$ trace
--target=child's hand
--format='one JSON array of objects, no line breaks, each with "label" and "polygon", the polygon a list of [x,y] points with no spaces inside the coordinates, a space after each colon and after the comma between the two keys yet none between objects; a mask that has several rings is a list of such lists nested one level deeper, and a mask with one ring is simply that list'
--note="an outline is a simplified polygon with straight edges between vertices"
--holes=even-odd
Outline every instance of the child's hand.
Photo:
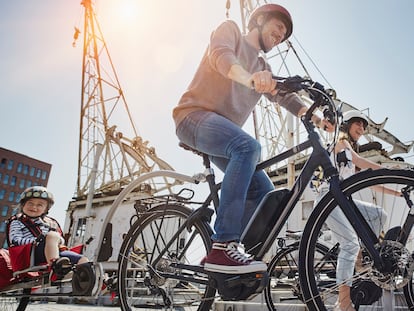
[{"label": "child's hand", "polygon": [[335,125],[333,124],[329,121],[325,119],[322,119],[321,122],[321,128],[326,131],[329,132],[334,132],[335,130]]}]

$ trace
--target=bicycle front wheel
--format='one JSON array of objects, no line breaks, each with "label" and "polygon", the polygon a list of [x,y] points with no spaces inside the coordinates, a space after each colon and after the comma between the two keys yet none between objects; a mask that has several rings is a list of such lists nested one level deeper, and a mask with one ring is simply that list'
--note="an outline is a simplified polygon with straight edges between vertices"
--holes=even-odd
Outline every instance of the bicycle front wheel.
[{"label": "bicycle front wheel", "polygon": [[[400,243],[397,238],[405,223],[410,223],[410,209],[404,198],[386,194],[384,189],[400,190],[405,188],[410,190],[414,188],[414,172],[409,170],[394,170],[383,169],[372,171],[365,171],[348,178],[341,183],[342,190],[346,196],[362,214],[375,233],[379,234],[379,243],[375,246],[380,252],[385,268],[380,270],[375,267],[372,260],[364,248],[353,229],[344,232],[343,228],[349,228],[350,224],[344,217],[331,193],[327,193],[316,206],[306,224],[300,248],[300,265],[304,268],[300,270],[301,288],[307,307],[311,310],[323,310],[330,309],[342,299],[350,299],[356,309],[365,310],[401,310],[414,309],[414,304],[412,276],[414,267],[412,254],[414,249],[412,226],[404,227],[411,232],[405,232],[408,238],[406,243]],[[336,282],[332,284],[321,282],[330,277],[323,274],[318,274],[314,269],[314,261],[317,251],[317,241],[320,234],[329,227],[332,239],[340,242]]]},{"label": "bicycle front wheel", "polygon": [[190,208],[177,204],[166,204],[152,208],[133,225],[127,234],[121,247],[119,258],[118,282],[121,310],[126,311],[149,309],[168,309],[188,307],[196,307],[200,310],[208,310],[214,301],[215,291],[209,284],[207,276],[198,265],[211,247],[210,230],[208,224],[198,219],[189,224],[188,219],[191,213]]}]

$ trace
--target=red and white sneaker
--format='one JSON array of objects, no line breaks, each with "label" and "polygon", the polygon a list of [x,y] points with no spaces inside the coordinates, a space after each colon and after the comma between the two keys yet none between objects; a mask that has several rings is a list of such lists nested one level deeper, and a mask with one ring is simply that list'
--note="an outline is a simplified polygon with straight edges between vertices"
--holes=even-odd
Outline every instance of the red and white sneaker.
[{"label": "red and white sneaker", "polygon": [[268,266],[262,261],[254,261],[249,255],[244,253],[243,247],[238,242],[214,242],[211,251],[206,258],[204,262],[204,268],[206,271],[230,274],[241,274],[253,272],[266,271]]}]

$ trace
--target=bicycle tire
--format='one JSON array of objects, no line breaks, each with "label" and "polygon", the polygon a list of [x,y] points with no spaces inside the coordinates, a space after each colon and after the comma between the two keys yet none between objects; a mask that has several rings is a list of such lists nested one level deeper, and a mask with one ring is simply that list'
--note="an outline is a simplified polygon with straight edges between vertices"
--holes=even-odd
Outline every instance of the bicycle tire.
[{"label": "bicycle tire", "polygon": [[[358,273],[355,269],[352,278],[352,289],[355,293],[353,302],[357,304],[363,303],[372,307],[382,309],[414,309],[414,303],[412,274],[413,266],[412,261],[413,247],[412,242],[402,245],[386,234],[383,240],[376,247],[384,246],[389,248],[383,248],[393,266],[389,273],[381,273],[375,269],[369,256],[364,256],[363,267]],[[399,198],[373,190],[371,186],[382,186],[399,191],[404,186],[414,187],[414,171],[408,170],[395,170],[381,169],[361,172],[341,182],[341,189],[347,197],[354,200],[369,201],[368,197],[375,201],[375,204],[384,208],[388,214],[386,223],[382,224],[384,232],[390,232],[389,229],[401,226],[409,211],[403,198]],[[333,307],[337,300],[338,285],[327,287],[320,287],[317,283],[318,277],[313,270],[313,259],[318,236],[326,220],[338,204],[329,191],[321,200],[314,209],[306,223],[300,248],[300,277],[302,293],[309,310],[325,310]],[[371,298],[374,292],[378,294],[379,298]],[[361,244],[360,249],[364,250]]]},{"label": "bicycle tire", "polygon": [[[192,210],[180,204],[165,204],[152,208],[131,227],[126,236],[121,247],[118,262],[118,285],[121,310],[126,311],[132,311],[138,309],[169,309],[180,307],[197,306],[199,310],[209,310],[214,300],[216,290],[208,284],[201,284],[188,280],[192,278],[198,278],[208,282],[208,276],[201,271],[197,272],[177,266],[179,264],[198,265],[211,247],[211,229],[208,224],[201,220],[196,219],[190,226],[187,221]],[[162,277],[163,273],[175,274],[173,278]],[[178,280],[180,276],[187,279]]]},{"label": "bicycle tire", "polygon": [[[277,303],[282,303],[287,301],[289,304],[302,305],[304,304],[303,298],[300,290],[299,275],[299,254],[300,242],[296,240],[296,242],[281,248],[271,260],[268,265],[269,280],[264,292],[265,294],[265,299],[268,309],[275,311],[277,310]],[[318,269],[329,269],[331,273],[332,282],[335,282],[336,256],[335,252],[325,245],[318,243],[317,242],[316,247],[319,254]]]}]

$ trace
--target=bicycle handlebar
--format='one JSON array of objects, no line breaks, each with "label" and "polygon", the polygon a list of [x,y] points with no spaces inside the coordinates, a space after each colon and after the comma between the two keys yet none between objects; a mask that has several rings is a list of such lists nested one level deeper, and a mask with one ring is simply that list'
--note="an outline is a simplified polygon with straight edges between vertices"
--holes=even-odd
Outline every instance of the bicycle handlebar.
[{"label": "bicycle handlebar", "polygon": [[332,124],[336,124],[336,109],[333,103],[332,99],[332,95],[325,89],[323,85],[310,79],[298,76],[286,77],[272,76],[273,79],[277,81],[277,88],[282,96],[287,93],[297,92],[303,90],[308,93],[310,97],[314,102],[305,115],[305,119],[310,120],[311,117],[315,109],[322,108],[324,118]]}]

